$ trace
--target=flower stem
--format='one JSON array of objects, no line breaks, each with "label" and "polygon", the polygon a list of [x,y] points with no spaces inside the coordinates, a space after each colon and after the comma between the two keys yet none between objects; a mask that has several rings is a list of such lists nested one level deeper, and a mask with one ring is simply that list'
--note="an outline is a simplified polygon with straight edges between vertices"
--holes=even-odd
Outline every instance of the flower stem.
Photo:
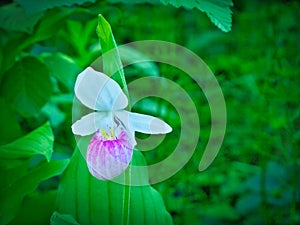
[{"label": "flower stem", "polygon": [[124,190],[123,193],[123,204],[122,221],[122,225],[129,225],[130,211],[130,194],[131,184],[130,186],[131,180],[131,175],[130,164],[129,167],[126,169],[125,174]]}]

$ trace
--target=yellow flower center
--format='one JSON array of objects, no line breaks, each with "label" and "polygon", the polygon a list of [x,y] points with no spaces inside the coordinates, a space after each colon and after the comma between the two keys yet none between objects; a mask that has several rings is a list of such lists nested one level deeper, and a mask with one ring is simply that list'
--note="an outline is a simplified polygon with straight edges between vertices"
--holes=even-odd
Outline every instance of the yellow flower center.
[{"label": "yellow flower center", "polygon": [[105,130],[107,129],[101,128],[100,130],[102,137],[103,137],[107,140],[114,140],[115,138],[114,129],[112,128],[111,127],[109,131]]}]

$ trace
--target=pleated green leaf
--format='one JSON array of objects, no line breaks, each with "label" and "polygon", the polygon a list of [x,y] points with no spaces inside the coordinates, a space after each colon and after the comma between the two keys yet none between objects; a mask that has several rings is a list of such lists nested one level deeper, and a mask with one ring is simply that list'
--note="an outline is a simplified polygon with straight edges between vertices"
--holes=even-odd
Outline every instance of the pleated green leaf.
[{"label": "pleated green leaf", "polygon": [[[124,186],[110,181],[104,181],[98,180],[92,176],[89,172],[85,161],[79,150],[75,150],[74,154],[68,167],[63,176],[58,190],[57,207],[57,212],[71,216],[81,225],[97,224],[106,225],[119,225],[122,223],[123,199]],[[135,225],[149,225],[158,224],[163,225],[172,224],[172,220],[170,215],[166,210],[161,195],[155,189],[150,186],[135,186],[130,189],[130,212],[128,224]],[[140,152],[135,151],[134,156],[133,163],[139,165],[144,164],[144,159]],[[140,183],[144,183],[144,179],[148,179],[147,174],[143,171],[135,175],[135,179],[141,179]]]},{"label": "pleated green leaf", "polygon": [[25,160],[30,158],[35,155],[41,155],[45,157],[49,162],[53,151],[53,147],[54,137],[50,125],[48,122],[43,125],[35,130],[24,136],[8,144],[0,146],[0,168],[10,168],[15,167],[23,163]]},{"label": "pleated green leaf", "polygon": [[170,4],[176,7],[184,7],[189,9],[196,8],[201,11],[205,12],[213,23],[220,29],[225,32],[227,32],[231,30],[232,20],[231,16],[232,12],[230,8],[233,4],[232,0],[160,0],[165,4]]}]

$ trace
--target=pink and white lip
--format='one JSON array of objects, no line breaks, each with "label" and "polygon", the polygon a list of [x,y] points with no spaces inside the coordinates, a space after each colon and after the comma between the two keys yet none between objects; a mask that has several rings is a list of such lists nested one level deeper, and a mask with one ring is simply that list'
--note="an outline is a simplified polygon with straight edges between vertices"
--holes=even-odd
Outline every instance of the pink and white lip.
[{"label": "pink and white lip", "polygon": [[81,119],[76,121],[72,126],[72,132],[76,135],[85,136],[94,134],[88,146],[86,158],[87,163],[90,173],[95,177],[101,180],[110,180],[124,172],[132,159],[133,149],[136,144],[135,137],[135,131],[150,134],[160,134],[172,132],[172,128],[165,122],[155,117],[143,114],[135,113],[124,110],[128,103],[128,99],[116,82],[103,73],[96,71],[92,67],[88,67],[78,75],[75,85],[75,95],[84,106],[96,111],[82,117]]},{"label": "pink and white lip", "polygon": [[123,171],[127,168],[131,160],[133,152],[133,144],[124,128],[122,127],[117,127],[118,132],[112,136],[109,134],[105,133],[106,131],[98,129],[96,133],[92,138],[88,146],[88,149],[86,157],[88,168],[91,174],[95,177],[102,180],[108,180],[113,178],[117,176]]}]

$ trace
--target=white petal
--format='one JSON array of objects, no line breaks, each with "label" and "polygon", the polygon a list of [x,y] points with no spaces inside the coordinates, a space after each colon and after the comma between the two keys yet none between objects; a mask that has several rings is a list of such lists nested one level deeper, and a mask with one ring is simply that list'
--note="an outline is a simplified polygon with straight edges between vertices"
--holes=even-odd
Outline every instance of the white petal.
[{"label": "white petal", "polygon": [[172,131],[172,129],[168,124],[161,120],[155,117],[147,115],[136,113],[129,112],[124,110],[120,111],[115,112],[115,114],[127,128],[131,130],[131,132],[135,132],[136,131],[149,134],[159,134],[168,133]]},{"label": "white petal", "polygon": [[78,99],[86,106],[91,109],[100,111],[117,110],[123,109],[127,106],[128,102],[126,95],[122,91],[120,87],[116,82],[106,75],[100,72],[96,71],[92,67],[88,67],[78,75],[75,85],[75,93]]},{"label": "white petal", "polygon": [[107,121],[107,119],[109,116],[109,114],[105,112],[94,112],[92,113],[91,113],[82,117],[81,119],[76,121],[72,126],[72,132],[77,135],[86,136],[91,134],[97,131],[98,128],[103,127],[103,121]]}]

